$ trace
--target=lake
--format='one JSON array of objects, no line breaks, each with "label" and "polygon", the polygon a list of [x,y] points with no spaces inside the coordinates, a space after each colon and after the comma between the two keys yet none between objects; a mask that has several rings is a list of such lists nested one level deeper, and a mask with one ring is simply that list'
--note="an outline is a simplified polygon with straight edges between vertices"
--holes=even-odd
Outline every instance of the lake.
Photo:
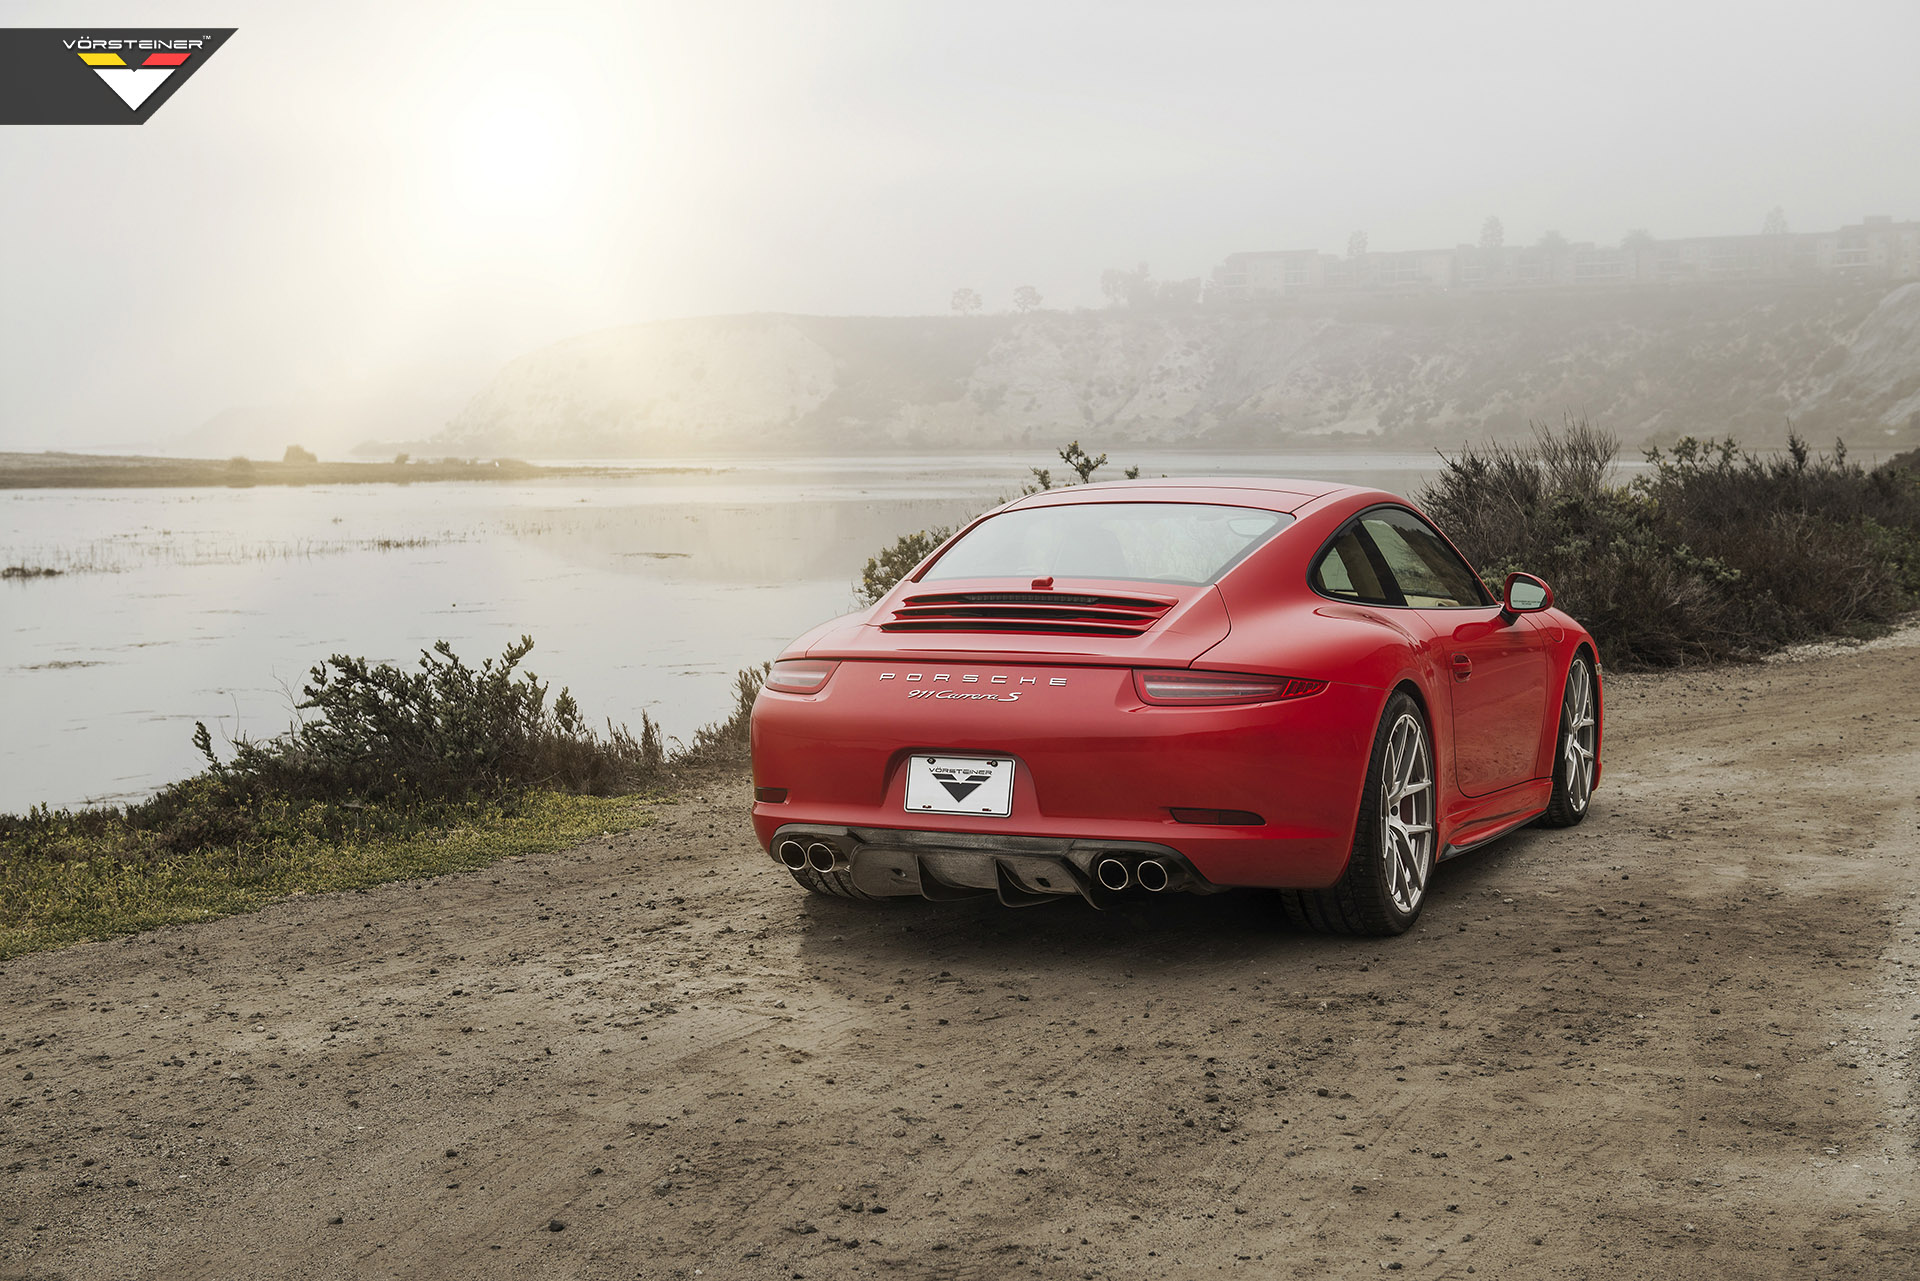
[{"label": "lake", "polygon": [[[440,638],[473,665],[527,633],[537,642],[524,668],[573,693],[590,719],[638,724],[643,710],[679,738],[726,714],[735,671],[767,660],[800,631],[854,608],[853,583],[867,558],[900,534],[962,519],[1017,491],[1031,465],[1063,470],[1050,454],[1032,455],[617,463],[607,475],[502,483],[124,490],[29,490],[0,492],[0,563],[60,567],[60,577],[0,581],[0,710],[0,813],[136,799],[201,767],[190,740],[195,720],[207,723],[217,744],[286,729],[309,669],[335,652],[409,664]],[[1292,454],[1229,455],[1138,452],[1114,459],[1154,475],[1288,475],[1368,483],[1407,494],[1435,465],[1434,455]]]}]

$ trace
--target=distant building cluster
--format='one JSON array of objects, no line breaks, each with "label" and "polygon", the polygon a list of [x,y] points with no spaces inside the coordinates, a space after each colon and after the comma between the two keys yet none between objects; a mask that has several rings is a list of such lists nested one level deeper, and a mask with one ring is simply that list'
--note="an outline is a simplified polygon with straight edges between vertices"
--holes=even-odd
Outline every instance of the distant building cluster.
[{"label": "distant building cluster", "polygon": [[1343,256],[1310,250],[1233,253],[1213,271],[1207,290],[1208,302],[1230,302],[1329,291],[1396,291],[1604,286],[1729,281],[1784,281],[1825,277],[1894,280],[1920,278],[1920,222],[1874,216],[1834,231],[1658,239],[1643,233],[1631,234],[1615,247],[1565,242],[1554,236],[1532,247],[1462,245],[1450,250],[1362,251]]}]

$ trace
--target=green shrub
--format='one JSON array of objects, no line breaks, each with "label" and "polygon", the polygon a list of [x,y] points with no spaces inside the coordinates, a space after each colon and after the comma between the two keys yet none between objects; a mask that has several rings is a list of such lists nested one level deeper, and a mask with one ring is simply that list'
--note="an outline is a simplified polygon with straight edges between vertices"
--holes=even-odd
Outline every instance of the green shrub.
[{"label": "green shrub", "polygon": [[1847,461],[1844,445],[1818,457],[1795,435],[1783,456],[1758,457],[1729,440],[1681,439],[1670,451],[1648,450],[1652,471],[1624,486],[1610,480],[1618,442],[1584,422],[1569,421],[1558,433],[1536,428],[1532,444],[1462,449],[1420,493],[1420,502],[1483,571],[1494,590],[1513,569],[1537,573],[1553,585],[1557,600],[1593,632],[1607,662],[1652,667],[1743,657],[1820,636],[1863,634],[1897,619],[1920,601],[1920,489],[1911,473],[1895,466],[1869,471]]},{"label": "green shrub", "polygon": [[726,719],[699,729],[683,750],[673,757],[672,764],[677,768],[697,768],[746,764],[749,759],[749,730],[752,707],[770,669],[771,663],[764,663],[757,669],[744,669],[736,675],[734,706]]},{"label": "green shrub", "polygon": [[524,637],[498,658],[470,668],[443,641],[423,653],[414,671],[337,654],[312,671],[297,707],[304,717],[294,728],[267,740],[239,740],[229,761],[220,761],[205,725],[197,723],[193,740],[208,760],[207,769],[131,806],[69,812],[37,807],[24,816],[0,815],[0,851],[54,857],[59,849],[83,849],[141,863],[218,847],[241,850],[310,839],[337,840],[378,831],[412,831],[435,812],[474,803],[497,804],[537,790],[587,796],[632,793],[668,783],[681,768],[745,761],[748,714],[766,669],[744,671],[737,677],[735,706],[728,719],[698,731],[688,747],[675,752],[644,712],[638,734],[610,723],[603,734],[590,728],[567,690],[548,703],[548,686],[518,667],[533,645]]},{"label": "green shrub", "polygon": [[586,725],[574,700],[565,689],[548,705],[548,686],[518,668],[534,644],[525,636],[499,657],[469,668],[444,640],[422,654],[415,671],[338,654],[312,669],[297,710],[309,714],[287,732],[265,741],[240,740],[230,763],[218,761],[204,726],[196,726],[196,744],[208,759],[208,775],[235,794],[337,801],[433,800],[495,794],[528,786],[592,795],[634,789],[656,780],[667,756],[658,729],[643,712],[639,735],[612,726],[604,737]]},{"label": "green shrub", "polygon": [[643,713],[638,734],[609,724],[604,734],[589,728],[567,690],[548,702],[548,686],[519,667],[533,643],[524,637],[498,658],[470,668],[443,641],[423,653],[415,670],[338,655],[312,670],[298,706],[301,722],[273,739],[239,741],[229,761],[219,759],[205,725],[196,725],[194,737],[208,768],[132,806],[70,811],[36,807],[24,815],[0,815],[0,957],[31,948],[241,910],[293,890],[336,889],[472,866],[519,848],[557,848],[614,824],[641,821],[633,802],[597,799],[667,786],[686,770],[745,762],[749,713],[767,668],[740,672],[731,714],[676,751]]},{"label": "green shrub", "polygon": [[867,562],[855,591],[862,604],[870,605],[876,602],[950,537],[954,531],[952,527],[938,527],[904,535]]}]

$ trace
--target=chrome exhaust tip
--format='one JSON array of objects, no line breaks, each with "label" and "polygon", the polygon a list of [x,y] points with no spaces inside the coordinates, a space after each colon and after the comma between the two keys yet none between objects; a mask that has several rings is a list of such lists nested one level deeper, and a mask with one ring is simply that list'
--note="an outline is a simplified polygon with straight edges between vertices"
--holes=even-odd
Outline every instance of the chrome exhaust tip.
[{"label": "chrome exhaust tip", "polygon": [[817,841],[807,846],[805,853],[806,864],[815,871],[823,873],[833,871],[840,862],[839,852],[831,845]]},{"label": "chrome exhaust tip", "polygon": [[1159,860],[1150,858],[1142,861],[1134,871],[1138,884],[1145,890],[1156,893],[1165,890],[1170,883],[1171,877],[1167,865]]},{"label": "chrome exhaust tip", "polygon": [[791,871],[800,871],[808,866],[807,850],[800,841],[790,838],[779,843],[776,854],[780,862]]},{"label": "chrome exhaust tip", "polygon": [[1094,869],[1095,876],[1100,885],[1110,891],[1118,892],[1126,889],[1132,882],[1132,873],[1127,864],[1118,858],[1106,857],[1096,863]]}]

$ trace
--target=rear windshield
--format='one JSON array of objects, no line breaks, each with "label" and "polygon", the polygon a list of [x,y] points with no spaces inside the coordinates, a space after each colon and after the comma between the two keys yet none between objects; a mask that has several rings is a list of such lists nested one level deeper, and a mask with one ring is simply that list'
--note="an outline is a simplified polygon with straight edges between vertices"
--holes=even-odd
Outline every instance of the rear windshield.
[{"label": "rear windshield", "polygon": [[999,577],[1112,579],[1190,585],[1210,583],[1293,519],[1288,514],[1251,508],[1203,504],[1112,501],[1013,510],[984,520],[945,552],[920,581]]}]

